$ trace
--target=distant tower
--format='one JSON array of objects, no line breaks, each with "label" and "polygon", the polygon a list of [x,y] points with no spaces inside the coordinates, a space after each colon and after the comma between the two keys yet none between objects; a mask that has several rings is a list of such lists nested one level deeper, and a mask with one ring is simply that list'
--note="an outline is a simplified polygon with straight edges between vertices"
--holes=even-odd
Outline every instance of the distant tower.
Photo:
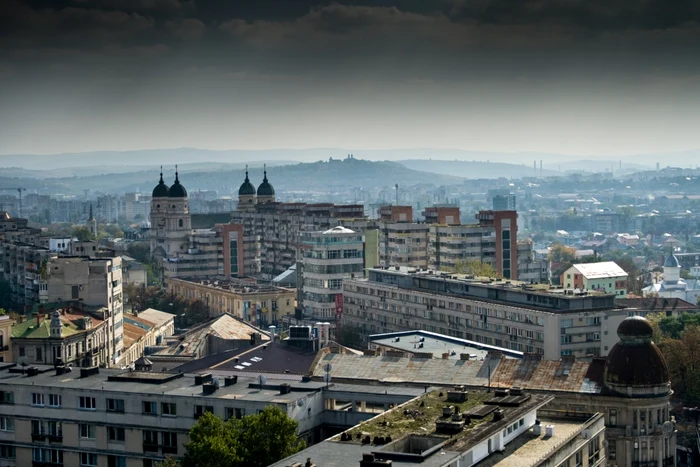
[{"label": "distant tower", "polygon": [[87,227],[93,237],[97,237],[97,222],[93,215],[93,208],[92,204],[90,204],[89,213],[89,217],[87,223]]},{"label": "distant tower", "polygon": [[275,202],[275,191],[272,185],[268,181],[266,169],[266,165],[264,165],[264,175],[263,182],[259,186],[257,190],[257,204],[264,204],[268,203]]},{"label": "distant tower", "polygon": [[152,192],[150,219],[151,225],[150,239],[151,253],[158,258],[176,257],[181,253],[185,253],[189,244],[189,236],[191,232],[191,215],[189,210],[187,190],[180,182],[176,165],[175,181],[169,188],[163,181],[162,167],[159,182]]},{"label": "distant tower", "polygon": [[60,313],[58,310],[54,310],[50,323],[50,338],[62,338],[62,324],[60,318]]},{"label": "distant tower", "polygon": [[240,186],[238,194],[239,195],[238,204],[238,211],[254,211],[257,199],[256,198],[256,190],[252,183],[251,183],[249,179],[248,166],[246,165],[245,175],[245,179],[242,185]]}]

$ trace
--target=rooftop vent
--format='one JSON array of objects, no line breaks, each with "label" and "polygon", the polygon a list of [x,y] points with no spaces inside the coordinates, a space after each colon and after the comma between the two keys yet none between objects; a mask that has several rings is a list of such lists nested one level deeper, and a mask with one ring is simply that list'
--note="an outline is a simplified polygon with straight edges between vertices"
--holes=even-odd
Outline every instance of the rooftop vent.
[{"label": "rooftop vent", "polygon": [[229,386],[235,385],[237,382],[238,376],[234,376],[236,375],[232,376],[225,377],[224,382],[224,386],[228,387]]},{"label": "rooftop vent", "polygon": [[210,395],[214,393],[215,393],[218,388],[218,385],[212,382],[208,382],[203,384],[202,383],[202,388],[204,396],[205,395]]},{"label": "rooftop vent", "polygon": [[195,375],[195,385],[203,385],[204,383],[208,383],[212,381],[212,377],[211,373],[205,373],[201,374]]},{"label": "rooftop vent", "polygon": [[99,367],[93,366],[95,367],[89,367],[81,368],[80,378],[85,378],[94,375],[99,374]]},{"label": "rooftop vent", "polygon": [[285,383],[284,383],[280,385],[280,394],[282,395],[289,394],[291,391],[291,387],[289,384]]}]

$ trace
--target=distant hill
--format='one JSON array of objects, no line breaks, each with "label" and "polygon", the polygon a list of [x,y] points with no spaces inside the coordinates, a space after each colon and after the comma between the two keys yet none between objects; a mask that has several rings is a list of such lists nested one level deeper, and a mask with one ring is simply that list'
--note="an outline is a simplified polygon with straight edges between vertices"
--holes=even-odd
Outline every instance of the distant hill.
[{"label": "distant hill", "polygon": [[[398,162],[408,168],[415,170],[429,172],[437,174],[450,175],[471,179],[487,178],[492,179],[502,177],[509,178],[517,178],[528,177],[536,175],[532,165],[520,165],[498,162],[470,161],[454,160],[414,159],[412,160],[402,160]],[[563,175],[559,172],[549,170],[543,170],[542,174],[545,176],[550,176]],[[540,172],[538,167],[536,174],[539,176]]]},{"label": "distant hill", "polygon": [[[410,169],[398,163],[384,161],[376,162],[357,159],[339,159],[325,162],[303,163],[268,168],[268,178],[277,191],[331,192],[346,188],[356,187],[360,188],[391,187],[396,183],[403,185],[432,184],[441,185],[462,183],[463,179],[455,176],[430,174]],[[0,187],[25,187],[29,192],[38,191],[44,193],[82,194],[84,189],[97,191],[118,193],[139,191],[148,193],[158,181],[158,168],[153,170],[124,173],[104,174],[81,177],[63,177],[39,179],[22,177],[13,178],[0,176]],[[245,169],[189,171],[183,166],[180,170],[180,179],[188,190],[212,189],[217,190],[223,195],[231,193],[235,194],[243,181]],[[261,166],[250,170],[251,181],[256,185],[261,183],[263,176]],[[163,172],[166,183],[170,184],[174,178],[174,168],[169,168]]]}]

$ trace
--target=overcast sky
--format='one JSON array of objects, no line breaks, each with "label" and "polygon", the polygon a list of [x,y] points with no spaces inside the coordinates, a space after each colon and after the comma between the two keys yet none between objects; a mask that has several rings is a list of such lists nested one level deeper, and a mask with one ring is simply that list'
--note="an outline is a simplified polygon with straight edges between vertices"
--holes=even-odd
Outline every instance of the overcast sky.
[{"label": "overcast sky", "polygon": [[0,154],[185,147],[228,149],[338,147],[361,148],[394,148],[427,147],[496,151],[541,151],[595,156],[700,149],[700,1],[694,0],[403,0],[346,1],[282,0],[189,1],[163,0],[0,0]]}]

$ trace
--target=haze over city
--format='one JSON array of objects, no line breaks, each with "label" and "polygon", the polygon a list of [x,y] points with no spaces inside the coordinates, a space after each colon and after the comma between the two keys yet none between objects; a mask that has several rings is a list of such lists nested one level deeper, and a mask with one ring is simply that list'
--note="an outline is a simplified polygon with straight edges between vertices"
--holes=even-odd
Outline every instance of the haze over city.
[{"label": "haze over city", "polygon": [[[0,6],[0,154],[50,154],[68,152],[190,147],[203,149],[342,148],[362,149],[446,148],[498,153],[490,159],[520,163],[523,151],[600,158],[693,151],[700,148],[698,105],[700,98],[700,6],[694,1],[566,1],[450,0],[336,1],[297,0],[229,2],[161,0],[4,0]],[[296,153],[297,160],[318,159]]]}]

